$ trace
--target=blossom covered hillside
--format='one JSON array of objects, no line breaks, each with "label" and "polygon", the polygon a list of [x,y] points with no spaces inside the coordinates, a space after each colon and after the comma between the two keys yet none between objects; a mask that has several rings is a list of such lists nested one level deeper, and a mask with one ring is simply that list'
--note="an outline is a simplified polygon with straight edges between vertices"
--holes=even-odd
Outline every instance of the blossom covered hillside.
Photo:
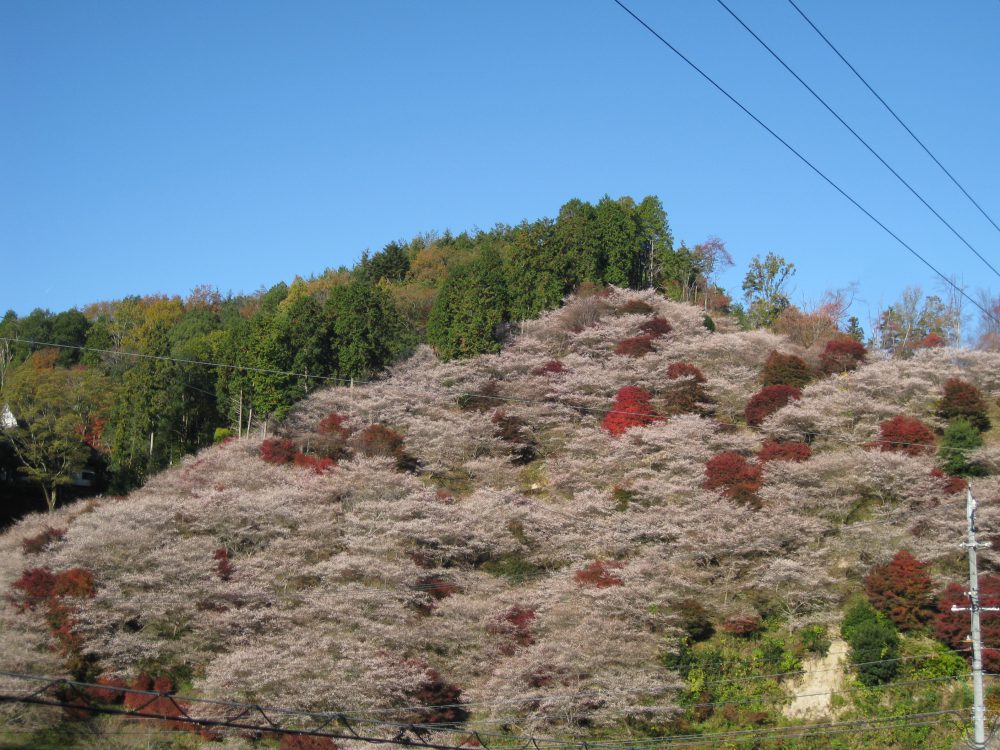
[{"label": "blossom covered hillside", "polygon": [[[528,325],[497,354],[443,363],[425,346],[382,381],[319,391],[295,407],[276,435],[228,442],[189,458],[126,498],[103,498],[25,519],[0,537],[0,585],[7,594],[0,611],[0,670],[110,681],[165,677],[189,695],[313,710],[341,709],[398,720],[545,735],[693,733],[718,728],[779,724],[793,695],[787,682],[772,678],[758,695],[723,693],[712,680],[736,661],[764,676],[796,671],[865,586],[865,577],[904,550],[927,569],[933,590],[905,623],[927,628],[904,642],[955,667],[931,639],[932,594],[962,577],[965,482],[943,471],[937,444],[949,422],[941,413],[944,384],[953,378],[972,385],[990,410],[1000,395],[1000,355],[930,348],[907,360],[881,360],[844,346],[805,350],[765,331],[709,330],[702,311],[649,292],[612,291],[577,297]],[[983,532],[1000,531],[1000,450],[989,435],[971,454]],[[936,684],[934,701],[961,700],[953,684]],[[986,549],[981,559],[986,572],[1000,572],[999,552]],[[42,708],[18,721],[57,720]]]}]

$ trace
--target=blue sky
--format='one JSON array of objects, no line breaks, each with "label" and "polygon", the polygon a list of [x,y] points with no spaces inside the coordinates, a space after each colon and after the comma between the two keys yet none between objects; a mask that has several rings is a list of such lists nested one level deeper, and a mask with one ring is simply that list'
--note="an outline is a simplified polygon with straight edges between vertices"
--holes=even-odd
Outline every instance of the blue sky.
[{"label": "blue sky", "polygon": [[[553,215],[568,198],[657,194],[664,202],[676,238],[694,244],[713,234],[724,238],[737,263],[722,281],[736,291],[751,256],[773,250],[797,264],[793,299],[808,303],[828,289],[859,283],[858,314],[892,301],[907,284],[936,289],[934,276],[608,0],[295,2],[12,2],[0,3],[0,245],[3,261],[0,307],[23,314],[38,306],[58,310],[130,294],[184,294],[202,282],[236,293],[355,262],[363,250],[429,230],[463,230]],[[1000,223],[1000,97],[1000,4],[992,0],[908,3],[800,0],[800,5]],[[971,286],[1000,289],[1000,281],[914,199],[713,0],[630,0],[630,6],[941,269]],[[996,266],[1000,266],[1000,237],[906,136],[784,0],[732,0],[731,6],[928,198]]]}]

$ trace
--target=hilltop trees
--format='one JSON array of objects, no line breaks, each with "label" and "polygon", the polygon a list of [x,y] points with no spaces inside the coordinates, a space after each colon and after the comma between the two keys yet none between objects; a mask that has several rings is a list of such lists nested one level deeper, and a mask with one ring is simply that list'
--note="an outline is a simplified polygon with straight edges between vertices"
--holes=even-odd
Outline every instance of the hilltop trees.
[{"label": "hilltop trees", "polygon": [[53,510],[57,502],[59,488],[70,483],[73,474],[82,470],[90,457],[93,446],[98,448],[109,405],[109,383],[99,372],[83,367],[68,369],[39,363],[18,369],[9,379],[0,395],[18,419],[17,426],[1,428],[23,464],[20,470],[41,487],[49,510]]},{"label": "hilltop trees", "polygon": [[773,253],[768,253],[764,259],[755,255],[741,285],[744,293],[745,306],[741,311],[745,326],[749,328],[758,328],[772,325],[782,311],[789,307],[786,285],[795,272],[794,264]]}]

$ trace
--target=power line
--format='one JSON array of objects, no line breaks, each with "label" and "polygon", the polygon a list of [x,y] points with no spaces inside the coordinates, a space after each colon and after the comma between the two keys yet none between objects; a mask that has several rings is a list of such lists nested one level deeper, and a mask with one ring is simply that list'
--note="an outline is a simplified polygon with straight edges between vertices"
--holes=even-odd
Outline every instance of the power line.
[{"label": "power line", "polygon": [[682,60],[800,160],[911,254],[984,314],[988,318],[999,324],[1000,320],[962,289],[875,216],[774,130],[766,124],[730,93],[631,10],[620,0],[611,0],[616,4],[658,40]]},{"label": "power line", "polygon": [[1000,233],[1000,227],[952,174],[906,124],[885,100],[873,88],[859,72],[844,56],[830,40],[813,22],[793,0],[787,0],[806,22],[820,37],[893,117],[906,131],[911,137],[979,211],[996,230]]},{"label": "power line", "polygon": [[[308,712],[212,700],[176,697],[172,694],[15,673],[0,673],[8,677],[44,683],[42,687],[23,694],[0,694],[0,702],[30,704],[92,713],[151,719],[216,729],[262,730],[275,733],[353,740],[369,743],[424,748],[428,750],[457,750],[477,744],[489,750],[536,748],[587,750],[594,748],[620,749],[657,747],[687,747],[722,741],[731,742],[763,737],[776,738],[808,733],[816,736],[847,731],[874,731],[893,727],[904,721],[910,727],[919,721],[955,715],[956,711],[921,712],[885,718],[801,725],[761,730],[741,730],[695,735],[670,735],[638,739],[624,738],[592,742],[492,733],[427,724],[395,725],[389,736],[360,731],[356,728],[368,723],[386,729],[386,724],[356,721],[340,712]],[[124,697],[131,696],[143,702],[132,710],[94,703],[87,690],[100,690],[105,696],[109,690]],[[221,719],[191,715],[189,709],[198,705],[228,710]],[[441,734],[458,736],[458,742],[445,742],[438,738]],[[288,720],[296,720],[305,724],[289,725]]]},{"label": "power line", "polygon": [[961,234],[904,178],[852,127],[805,81],[756,33],[722,0],[717,0],[718,4],[723,8],[762,46],[818,101],[887,169],[942,223],[970,250],[1000,278],[1000,272]]}]

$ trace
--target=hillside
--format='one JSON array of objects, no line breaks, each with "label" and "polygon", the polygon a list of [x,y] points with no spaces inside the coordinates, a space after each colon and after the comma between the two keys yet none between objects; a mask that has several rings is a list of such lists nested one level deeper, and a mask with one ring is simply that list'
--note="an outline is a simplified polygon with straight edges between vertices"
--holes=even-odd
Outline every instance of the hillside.
[{"label": "hillside", "polygon": [[[1000,391],[1000,354],[927,348],[909,359],[874,359],[853,371],[815,377],[792,402],[752,428],[744,415],[771,351],[800,356],[816,370],[821,355],[766,331],[738,332],[723,320],[710,332],[702,311],[655,294],[614,290],[579,298],[527,325],[499,353],[442,363],[424,346],[378,382],[323,390],[298,403],[264,446],[262,435],[202,450],[126,497],[105,497],[26,518],[0,537],[0,590],[13,593],[0,608],[0,670],[132,680],[141,673],[169,677],[185,694],[313,710],[343,709],[405,721],[461,721],[490,731],[580,737],[692,734],[786,724],[793,682],[772,675],[797,671],[836,626],[867,573],[903,548],[930,565],[935,593],[963,576],[964,495],[948,477],[931,474],[941,464],[937,452],[873,448],[882,422],[904,414],[940,432],[947,423],[937,412],[944,382],[957,376],[978,386],[994,410]],[[829,713],[806,720],[845,720],[963,706],[962,662],[918,628],[903,636],[904,669],[861,695],[849,674]],[[58,574],[80,568],[93,578],[74,595],[51,595],[71,610],[72,634],[51,636],[52,607],[13,584],[38,567]],[[974,481],[984,536],[1000,530],[1000,448],[988,434],[977,461],[989,474]],[[57,722],[54,710],[5,709],[7,725],[28,730]],[[716,483],[706,490],[706,463],[730,451],[750,460]],[[919,746],[948,747],[960,736],[951,724],[925,728]],[[769,441],[802,444],[792,460],[756,458]],[[875,745],[913,747],[912,737],[886,733]],[[980,556],[984,572],[1000,571],[998,550]],[[759,680],[751,690],[717,685],[749,677]],[[437,706],[458,702],[462,707],[443,719]],[[1,677],[3,692],[24,686]]]}]

